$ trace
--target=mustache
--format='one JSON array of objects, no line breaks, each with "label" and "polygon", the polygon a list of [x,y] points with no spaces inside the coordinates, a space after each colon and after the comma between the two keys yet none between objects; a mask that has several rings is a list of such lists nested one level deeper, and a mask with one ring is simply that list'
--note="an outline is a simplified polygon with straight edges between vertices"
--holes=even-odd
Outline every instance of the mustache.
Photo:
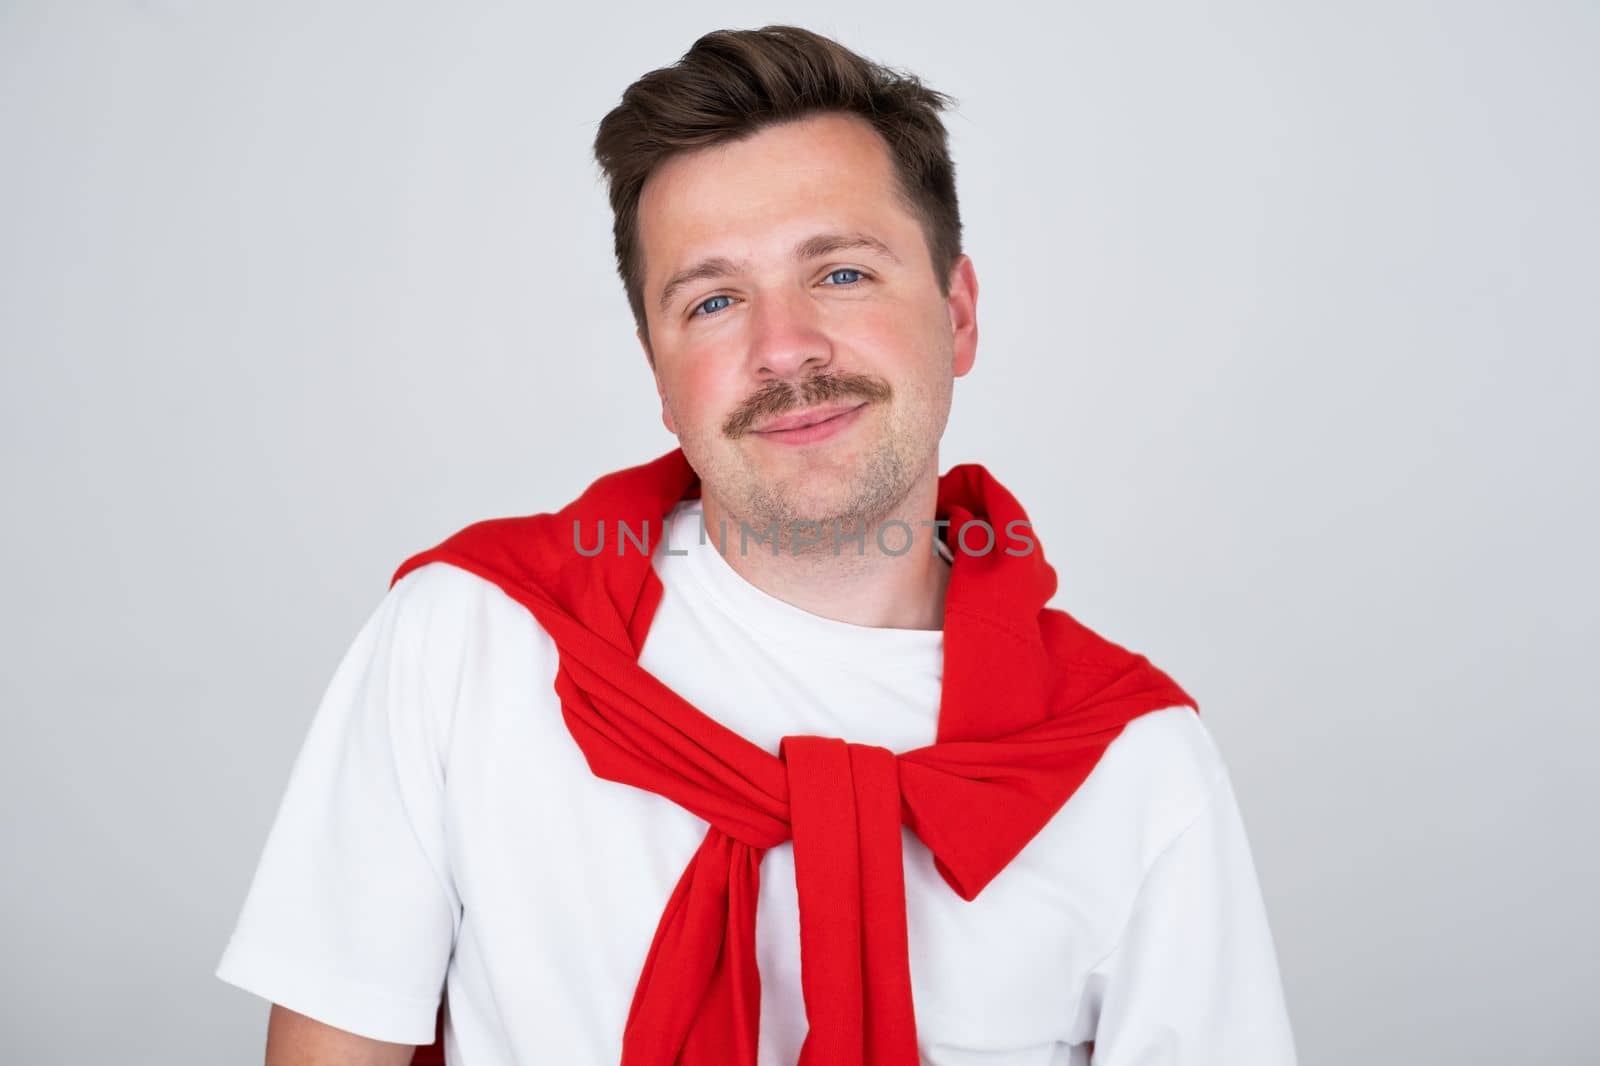
[{"label": "mustache", "polygon": [[874,375],[855,373],[819,373],[796,382],[780,380],[765,386],[742,403],[725,421],[722,428],[725,436],[735,440],[745,435],[756,422],[794,410],[845,399],[858,398],[871,402],[884,402],[891,398],[892,390],[887,381]]}]

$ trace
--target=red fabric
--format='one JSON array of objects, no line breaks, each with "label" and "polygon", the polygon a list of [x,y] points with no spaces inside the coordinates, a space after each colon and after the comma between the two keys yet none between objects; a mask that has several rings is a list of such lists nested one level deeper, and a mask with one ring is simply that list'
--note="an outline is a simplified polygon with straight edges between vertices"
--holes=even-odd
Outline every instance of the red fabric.
[{"label": "red fabric", "polygon": [[[709,829],[667,902],[640,974],[623,1034],[622,1066],[755,1066],[761,992],[754,945],[761,859],[766,849],[792,839],[800,914],[803,998],[809,1025],[799,1066],[917,1066],[918,1055],[909,970],[900,827],[904,822],[929,849],[939,874],[962,899],[974,900],[1069,799],[1128,721],[1153,710],[1196,702],[1148,660],[1091,632],[1065,612],[1045,607],[1057,580],[1036,541],[1025,555],[1007,523],[1027,520],[1019,503],[981,465],[957,465],[940,479],[937,506],[954,558],[946,596],[942,693],[935,744],[900,754],[836,738],[787,735],[774,756],[711,719],[638,665],[637,659],[663,590],[647,553],[617,535],[619,520],[656,547],[675,503],[699,496],[700,484],[680,449],[605,476],[559,512],[479,521],[402,563],[390,584],[427,562],[444,561],[490,580],[531,611],[559,648],[556,687],[566,725],[596,776],[657,793],[705,819]],[[962,526],[977,519],[994,529],[993,550],[973,555],[989,540],[980,527],[961,538]],[[586,557],[574,545],[591,551],[603,522],[606,550]]]}]

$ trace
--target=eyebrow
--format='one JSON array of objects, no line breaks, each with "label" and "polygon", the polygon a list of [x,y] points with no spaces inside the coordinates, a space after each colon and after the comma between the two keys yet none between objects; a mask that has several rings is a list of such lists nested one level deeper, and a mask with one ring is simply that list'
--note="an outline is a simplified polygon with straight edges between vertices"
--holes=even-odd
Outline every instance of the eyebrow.
[{"label": "eyebrow", "polygon": [[[794,247],[795,261],[804,261],[845,250],[863,249],[874,252],[898,264],[900,259],[887,244],[877,238],[862,232],[816,234],[803,240]],[[674,297],[685,287],[696,282],[734,274],[748,264],[735,262],[723,256],[713,256],[702,260],[673,275],[664,286],[659,303],[660,312],[666,313]]]}]

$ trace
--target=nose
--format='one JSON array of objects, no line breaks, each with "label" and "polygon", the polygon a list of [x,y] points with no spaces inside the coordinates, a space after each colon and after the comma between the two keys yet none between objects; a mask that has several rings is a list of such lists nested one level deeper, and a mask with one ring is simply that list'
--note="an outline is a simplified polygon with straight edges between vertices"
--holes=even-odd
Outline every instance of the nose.
[{"label": "nose", "polygon": [[813,373],[829,365],[832,359],[832,346],[820,319],[821,312],[805,291],[786,289],[766,292],[754,300],[747,317],[750,326],[749,359],[752,373],[760,377],[797,378]]}]

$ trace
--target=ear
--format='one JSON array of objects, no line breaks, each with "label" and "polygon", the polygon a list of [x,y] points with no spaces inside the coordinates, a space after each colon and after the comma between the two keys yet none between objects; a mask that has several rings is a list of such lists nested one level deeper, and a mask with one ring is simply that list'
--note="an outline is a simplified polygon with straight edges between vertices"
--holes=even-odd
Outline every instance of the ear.
[{"label": "ear", "polygon": [[663,424],[668,431],[676,436],[677,432],[669,409],[666,403],[664,390],[660,376],[646,332],[641,328],[636,331],[636,335],[650,368],[655,381],[656,389],[661,406],[661,415]]},{"label": "ear", "polygon": [[974,364],[978,340],[976,309],[978,285],[972,260],[968,255],[961,254],[952,266],[947,303],[953,337],[954,363],[954,375],[959,377],[969,372]]}]

